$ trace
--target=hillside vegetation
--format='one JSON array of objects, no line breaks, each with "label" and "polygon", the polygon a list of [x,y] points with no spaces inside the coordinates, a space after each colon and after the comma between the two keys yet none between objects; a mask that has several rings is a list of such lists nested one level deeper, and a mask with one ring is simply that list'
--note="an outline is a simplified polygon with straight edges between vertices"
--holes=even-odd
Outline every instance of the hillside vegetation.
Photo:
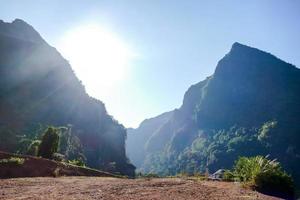
[{"label": "hillside vegetation", "polygon": [[13,152],[35,154],[42,133],[49,124],[58,127],[68,127],[67,136],[72,148],[61,150],[69,160],[78,159],[85,160],[87,166],[111,172],[124,174],[134,176],[134,166],[130,164],[126,156],[125,147],[126,129],[108,114],[102,102],[89,96],[86,92],[84,87],[73,72],[69,63],[60,54],[56,49],[47,44],[33,27],[21,20],[17,19],[11,23],[6,23],[0,20],[0,73],[1,77],[0,82],[0,150],[9,152]]},{"label": "hillside vegetation", "polygon": [[[299,171],[300,159],[300,70],[294,66],[283,61],[270,54],[235,42],[227,55],[219,61],[214,74],[203,81],[191,86],[184,95],[183,103],[181,107],[165,114],[144,121],[138,129],[128,129],[128,138],[127,149],[130,158],[140,171],[147,173],[156,173],[162,175],[173,175],[183,172],[191,174],[198,172],[205,172],[207,166],[210,172],[214,172],[219,169],[229,169],[233,167],[235,161],[241,156],[269,155],[271,159],[278,159],[284,169],[293,176],[298,185],[300,181],[300,175]],[[135,150],[137,144],[141,147],[143,155]],[[143,157],[142,161],[135,162],[139,157]]]}]

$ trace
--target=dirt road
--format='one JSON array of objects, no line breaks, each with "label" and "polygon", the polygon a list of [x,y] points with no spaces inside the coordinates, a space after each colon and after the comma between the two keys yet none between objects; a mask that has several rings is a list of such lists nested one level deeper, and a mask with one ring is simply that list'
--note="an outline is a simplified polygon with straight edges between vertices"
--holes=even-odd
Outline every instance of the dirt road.
[{"label": "dirt road", "polygon": [[76,199],[84,200],[87,199],[135,200],[139,199],[144,200],[189,200],[204,199],[217,200],[241,199],[245,200],[258,199],[274,200],[278,198],[268,196],[252,191],[241,188],[237,183],[196,181],[176,178],[156,179],[124,179],[112,178],[90,177],[62,177],[58,178],[29,178],[7,179],[0,179],[0,200],[23,199],[59,199],[63,200]]}]

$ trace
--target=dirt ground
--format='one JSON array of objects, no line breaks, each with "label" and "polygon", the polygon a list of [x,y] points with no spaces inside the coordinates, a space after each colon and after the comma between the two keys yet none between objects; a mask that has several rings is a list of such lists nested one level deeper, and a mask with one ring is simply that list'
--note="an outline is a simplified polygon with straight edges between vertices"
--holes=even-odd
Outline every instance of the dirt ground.
[{"label": "dirt ground", "polygon": [[83,200],[88,199],[135,200],[139,199],[144,200],[189,200],[204,199],[217,200],[241,199],[246,200],[259,199],[274,200],[279,198],[267,196],[250,190],[244,189],[236,183],[197,181],[184,179],[174,178],[136,179],[123,179],[104,177],[62,177],[58,178],[27,178],[5,179],[0,179],[0,200],[25,199],[52,199],[69,200],[78,199]]},{"label": "dirt ground", "polygon": [[0,163],[0,178],[9,178],[32,177],[45,177],[68,176],[91,176],[96,177],[94,176],[100,177],[98,176],[105,177],[118,177],[112,174],[102,171],[97,170],[84,167],[81,167],[61,162],[55,162],[57,161],[31,156],[25,155],[21,155],[10,153],[0,151],[0,160],[4,159],[17,158],[23,159],[25,163],[20,164],[10,163]]}]

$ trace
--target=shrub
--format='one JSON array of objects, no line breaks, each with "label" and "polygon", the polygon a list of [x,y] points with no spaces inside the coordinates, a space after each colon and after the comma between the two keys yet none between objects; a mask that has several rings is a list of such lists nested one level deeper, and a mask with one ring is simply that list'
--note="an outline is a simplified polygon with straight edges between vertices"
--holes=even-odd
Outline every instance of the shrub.
[{"label": "shrub", "polygon": [[281,169],[280,163],[275,160],[269,160],[268,157],[257,156],[255,157],[240,157],[236,163],[234,169],[234,175],[241,181],[260,191],[282,196],[290,196],[293,194],[294,186],[292,178]]},{"label": "shrub", "polygon": [[8,164],[19,165],[23,165],[25,161],[25,160],[24,158],[14,157],[10,157],[12,158],[4,159],[0,159],[0,164]]},{"label": "shrub", "polygon": [[287,174],[285,172],[279,171],[271,172],[273,171],[269,171],[267,172],[259,173],[255,178],[254,183],[255,181],[255,187],[260,191],[278,196],[285,197],[293,196],[294,190],[294,186],[292,178]]},{"label": "shrub", "polygon": [[260,156],[256,156],[254,157],[240,157],[238,161],[236,163],[234,168],[234,172],[238,179],[243,182],[253,182],[255,177],[260,173],[270,171],[280,171],[281,169],[279,163],[275,161],[277,160],[271,160],[267,159],[267,157]]},{"label": "shrub", "polygon": [[54,153],[56,153],[58,149],[59,138],[58,129],[53,127],[48,127],[42,138],[41,145],[40,143],[39,149],[38,156],[42,156],[40,157],[51,159]]},{"label": "shrub", "polygon": [[223,180],[226,181],[234,181],[235,175],[234,177],[234,173],[229,170],[225,170],[224,174],[223,175]]},{"label": "shrub", "polygon": [[75,160],[70,160],[67,162],[73,165],[84,167],[85,167],[85,163],[81,160],[77,160],[73,159]]}]

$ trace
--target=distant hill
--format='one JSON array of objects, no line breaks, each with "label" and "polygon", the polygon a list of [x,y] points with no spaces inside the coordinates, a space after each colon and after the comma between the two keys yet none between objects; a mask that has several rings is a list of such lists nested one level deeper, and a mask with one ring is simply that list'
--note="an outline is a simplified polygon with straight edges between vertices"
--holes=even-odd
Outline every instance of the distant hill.
[{"label": "distant hill", "polygon": [[[272,158],[277,158],[288,172],[292,174],[298,183],[300,183],[300,174],[298,168],[300,164],[300,70],[294,66],[281,60],[270,54],[238,43],[234,43],[229,53],[220,60],[213,75],[189,88],[185,94],[182,106],[161,120],[161,116],[155,117],[144,122],[135,130],[128,130],[128,141],[127,150],[130,158],[142,171],[163,174],[175,174],[183,171],[191,173],[200,171],[204,172],[207,164],[211,172],[221,168],[231,168],[234,162],[239,156],[268,155]],[[137,146],[142,146],[144,150],[142,161],[136,162],[141,153],[134,150]],[[147,122],[148,128],[144,128]]]},{"label": "distant hill", "polygon": [[164,123],[168,121],[171,116],[172,116],[173,112],[168,112],[160,115],[154,118],[144,120],[140,125],[138,129],[133,129],[131,128],[126,130],[131,134],[128,138],[126,142],[128,156],[131,157],[132,161],[137,167],[141,166],[148,151],[148,145],[150,144],[146,143],[149,141],[150,137],[155,137],[155,133]]},{"label": "distant hill", "polygon": [[1,77],[0,82],[0,150],[11,152],[18,152],[22,141],[33,140],[37,137],[36,133],[40,127],[49,125],[60,126],[72,126],[72,134],[78,148],[82,148],[82,157],[86,158],[87,165],[94,168],[130,175],[134,174],[134,166],[129,163],[125,153],[125,146],[126,132],[125,128],[110,116],[107,112],[102,102],[89,96],[86,92],[84,87],[74,73],[68,61],[64,59],[56,49],[48,45],[44,39],[30,25],[19,19],[17,19],[11,23],[6,23],[0,20],[0,73]]}]

